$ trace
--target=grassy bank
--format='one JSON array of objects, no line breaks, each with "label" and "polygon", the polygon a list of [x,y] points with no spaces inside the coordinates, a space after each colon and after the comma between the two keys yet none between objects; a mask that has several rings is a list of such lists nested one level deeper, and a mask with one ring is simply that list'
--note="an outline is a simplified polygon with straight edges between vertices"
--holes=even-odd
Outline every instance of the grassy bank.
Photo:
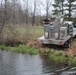
[{"label": "grassy bank", "polygon": [[24,53],[22,54],[27,53],[28,53],[32,55],[38,54],[39,52],[39,50],[32,47],[27,46],[23,45],[19,45],[18,47],[13,47],[4,45],[0,45],[0,49],[3,50],[7,50],[16,52],[20,53]]},{"label": "grassy bank", "polygon": [[45,50],[44,54],[47,56],[48,56],[49,59],[57,63],[62,63],[73,66],[76,66],[76,57],[72,55],[69,55],[69,56],[64,53],[64,51],[60,51],[51,49],[52,50],[47,49],[49,50]]},{"label": "grassy bank", "polygon": [[[64,53],[64,51],[52,50],[49,49],[49,47],[47,51],[45,48],[46,47],[41,46],[41,44],[36,40],[43,35],[44,35],[44,31],[43,27],[21,27],[17,26],[19,27],[15,27],[16,32],[17,31],[16,35],[15,33],[13,33],[6,28],[5,27],[3,33],[0,38],[0,43],[2,44],[6,44],[4,45],[0,45],[0,49],[3,50],[10,50],[15,52],[24,53],[35,54],[39,53],[38,49],[42,52],[40,53],[44,53],[46,55],[52,60],[56,62],[60,62],[65,63],[69,65],[76,65],[76,57],[72,55],[76,55],[76,38],[74,41],[73,39],[72,45],[69,49],[65,49],[65,52],[67,52],[67,54]],[[25,45],[20,45],[20,44],[24,44]],[[5,46],[6,45],[8,46]]]},{"label": "grassy bank", "polygon": [[[1,43],[0,48],[2,50],[10,50],[15,52],[24,53],[34,54],[38,54],[39,52],[39,50],[33,46],[30,45],[36,43],[31,40],[36,40],[41,36],[43,35],[44,31],[43,27],[30,27],[32,26],[28,27],[22,26],[18,26],[13,28],[15,29],[12,31],[5,27],[2,34],[0,36],[1,36],[0,39],[0,45]],[[25,45],[22,45],[23,44]]]}]

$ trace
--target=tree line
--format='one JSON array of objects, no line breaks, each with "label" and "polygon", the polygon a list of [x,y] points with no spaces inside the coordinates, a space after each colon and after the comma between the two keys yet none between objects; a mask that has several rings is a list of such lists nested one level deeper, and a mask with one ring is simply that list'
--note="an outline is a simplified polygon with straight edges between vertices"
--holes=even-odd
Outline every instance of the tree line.
[{"label": "tree line", "polygon": [[[71,19],[73,15],[75,19],[76,15],[76,0],[44,0],[46,1],[38,0],[31,0],[33,1],[29,0],[0,0],[0,24],[1,28],[0,31],[1,29],[0,33],[1,32],[4,26],[8,24],[11,24],[12,26],[17,25],[24,25],[26,26],[31,25],[33,26],[38,25],[36,26],[41,25],[43,19],[46,18],[50,17],[52,18],[54,16],[59,15],[57,14],[66,15],[68,19],[68,20],[72,20]],[[46,14],[42,15],[43,11],[42,8],[44,9],[45,13]],[[52,6],[53,8],[53,9],[51,8]]]}]

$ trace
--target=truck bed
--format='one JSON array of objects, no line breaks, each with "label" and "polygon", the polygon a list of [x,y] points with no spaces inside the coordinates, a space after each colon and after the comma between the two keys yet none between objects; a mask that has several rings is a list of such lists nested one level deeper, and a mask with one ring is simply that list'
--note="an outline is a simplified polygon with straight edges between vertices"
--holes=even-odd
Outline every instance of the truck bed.
[{"label": "truck bed", "polygon": [[57,39],[59,40],[55,39],[51,38],[52,39],[45,39],[45,37],[43,36],[39,38],[38,37],[38,41],[42,43],[43,44],[53,44],[58,45],[62,45],[71,38],[71,36],[67,36],[66,39]]}]

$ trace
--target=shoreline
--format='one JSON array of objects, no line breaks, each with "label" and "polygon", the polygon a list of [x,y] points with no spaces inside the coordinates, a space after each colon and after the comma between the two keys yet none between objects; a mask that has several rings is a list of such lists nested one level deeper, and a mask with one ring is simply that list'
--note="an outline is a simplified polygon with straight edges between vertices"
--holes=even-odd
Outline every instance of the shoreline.
[{"label": "shoreline", "polygon": [[27,54],[34,55],[39,53],[39,50],[34,48],[35,47],[27,46],[21,44],[15,47],[3,45],[0,45],[0,49],[2,50],[11,51],[24,54],[29,53]]},{"label": "shoreline", "polygon": [[75,54],[76,49],[75,51],[76,47],[76,46],[72,45],[74,46],[70,46],[72,47],[67,49],[61,50],[56,49],[45,47],[47,46],[43,46],[36,40],[32,40],[34,41],[29,41],[25,44],[21,44],[13,47],[12,46],[0,45],[0,49],[3,50],[11,51],[25,54],[27,53],[31,55],[39,54],[44,55],[51,60],[57,63],[60,63],[58,62],[63,63],[69,65],[76,66],[76,54],[75,56],[76,52]]},{"label": "shoreline", "polygon": [[76,66],[76,56],[64,54],[66,53],[64,51],[60,51],[52,49],[51,50],[47,49],[49,50],[45,50],[44,55],[51,60],[57,63],[61,63],[71,66]]}]

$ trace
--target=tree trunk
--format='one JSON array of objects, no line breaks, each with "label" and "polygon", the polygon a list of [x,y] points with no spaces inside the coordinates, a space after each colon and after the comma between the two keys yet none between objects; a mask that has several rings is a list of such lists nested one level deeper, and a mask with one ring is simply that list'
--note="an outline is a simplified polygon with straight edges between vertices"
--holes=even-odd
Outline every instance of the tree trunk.
[{"label": "tree trunk", "polygon": [[36,8],[36,0],[34,0],[34,10],[33,17],[32,26],[36,25],[35,24],[35,20]]},{"label": "tree trunk", "polygon": [[7,19],[7,0],[5,0],[5,4],[4,15],[2,22],[1,28],[0,29],[0,33],[2,33],[5,23]]},{"label": "tree trunk", "polygon": [[69,0],[69,22],[71,19],[71,2]]}]

